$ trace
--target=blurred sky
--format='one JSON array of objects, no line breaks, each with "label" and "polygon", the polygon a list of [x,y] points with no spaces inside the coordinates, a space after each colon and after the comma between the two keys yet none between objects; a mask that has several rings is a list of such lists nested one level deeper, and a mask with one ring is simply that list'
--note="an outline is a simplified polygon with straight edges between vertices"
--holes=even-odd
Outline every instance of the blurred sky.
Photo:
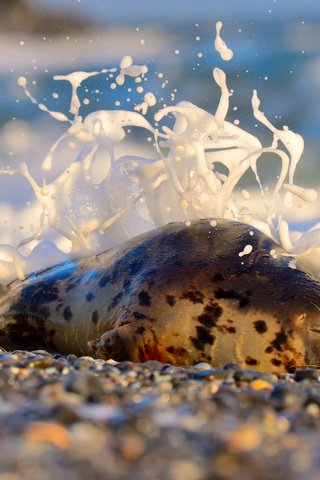
[{"label": "blurred sky", "polygon": [[57,13],[64,10],[69,12],[76,11],[99,22],[117,22],[121,23],[142,22],[161,22],[178,23],[188,21],[206,20],[210,22],[210,17],[218,15],[223,19],[247,19],[261,20],[270,15],[270,8],[274,15],[281,17],[286,16],[288,20],[302,14],[305,20],[313,20],[320,17],[320,5],[318,0],[163,0],[159,1],[151,0],[29,0],[30,4],[47,11],[49,9]]}]

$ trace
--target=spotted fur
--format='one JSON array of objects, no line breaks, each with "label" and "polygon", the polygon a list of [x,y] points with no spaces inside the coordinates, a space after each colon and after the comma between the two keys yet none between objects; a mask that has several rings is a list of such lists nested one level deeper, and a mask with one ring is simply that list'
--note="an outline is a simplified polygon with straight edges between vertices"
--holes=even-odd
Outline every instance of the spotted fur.
[{"label": "spotted fur", "polygon": [[[23,282],[16,281],[0,289],[0,344],[7,348],[47,349],[64,353],[94,354],[98,357],[141,362],[154,359],[175,364],[193,364],[202,360],[218,366],[233,361],[243,366],[266,371],[290,371],[300,366],[320,364],[320,313],[318,308],[320,288],[319,282],[304,272],[290,268],[289,259],[278,245],[254,228],[237,222],[220,220],[212,227],[209,220],[193,221],[189,227],[182,223],[174,223],[137,237],[120,247],[98,255],[67,262],[31,275]],[[239,254],[248,244],[253,246],[251,253],[240,258]],[[277,256],[270,256],[270,249],[275,249]]]}]

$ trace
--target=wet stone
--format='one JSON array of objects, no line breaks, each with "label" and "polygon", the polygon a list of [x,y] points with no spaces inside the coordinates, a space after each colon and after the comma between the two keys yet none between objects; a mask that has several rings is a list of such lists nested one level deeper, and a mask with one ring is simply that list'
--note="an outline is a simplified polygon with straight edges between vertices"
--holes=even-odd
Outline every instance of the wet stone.
[{"label": "wet stone", "polygon": [[238,369],[235,371],[234,378],[237,382],[250,382],[256,379],[261,377],[261,373],[258,372],[254,370],[249,369],[247,370]]},{"label": "wet stone", "polygon": [[53,355],[44,350],[34,350],[30,352],[35,355],[40,355],[45,357],[49,357],[51,358],[52,356]]},{"label": "wet stone", "polygon": [[201,371],[194,374],[192,378],[195,379],[205,379],[212,380],[214,377],[215,371],[211,369],[207,369],[209,370],[201,370]]},{"label": "wet stone", "polygon": [[293,385],[287,384],[280,384],[275,386],[271,394],[270,399],[276,410],[282,410],[286,409],[290,410],[295,409],[295,410],[300,408],[303,402],[303,398],[299,391]]},{"label": "wet stone", "polygon": [[88,400],[103,395],[104,391],[101,381],[96,376],[89,374],[81,374],[76,376],[76,378],[70,381],[67,385],[67,390],[82,396]]},{"label": "wet stone", "polygon": [[307,368],[305,369],[301,369],[296,371],[294,375],[294,378],[297,382],[305,380],[318,380],[320,376],[320,371],[312,368]]},{"label": "wet stone", "polygon": [[70,425],[75,423],[79,421],[80,417],[79,416],[76,412],[75,409],[67,405],[60,404],[55,407],[52,412],[53,416],[59,421],[64,424]]},{"label": "wet stone", "polygon": [[6,353],[0,353],[0,366],[2,367],[6,366],[15,365],[16,362],[15,361],[10,354]]},{"label": "wet stone", "polygon": [[212,399],[214,402],[219,408],[220,409],[228,411],[239,410],[239,399],[235,393],[234,391],[231,391],[227,389],[220,389],[217,393],[213,395]]},{"label": "wet stone", "polygon": [[212,367],[209,363],[203,362],[201,362],[194,365],[194,367],[195,369],[200,370],[208,370],[212,369]]},{"label": "wet stone", "polygon": [[241,368],[238,364],[233,362],[228,362],[230,363],[225,364],[223,368],[224,370],[228,370],[237,371],[241,370]]},{"label": "wet stone", "polygon": [[120,370],[116,367],[112,365],[106,364],[104,365],[98,365],[98,371],[108,377],[113,377],[115,378],[119,376],[120,372]]},{"label": "wet stone", "polygon": [[94,362],[93,363],[93,359],[90,358],[92,357],[81,357],[74,360],[73,360],[72,364],[75,369],[80,370],[87,370],[87,369],[92,367]]}]

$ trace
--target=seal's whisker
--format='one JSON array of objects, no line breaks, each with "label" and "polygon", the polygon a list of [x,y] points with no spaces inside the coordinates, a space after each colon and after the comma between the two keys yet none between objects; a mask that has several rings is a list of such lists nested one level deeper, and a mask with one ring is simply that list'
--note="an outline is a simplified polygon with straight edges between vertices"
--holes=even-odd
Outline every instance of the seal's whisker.
[{"label": "seal's whisker", "polygon": [[320,312],[320,308],[314,303],[310,301],[311,304],[314,305]]},{"label": "seal's whisker", "polygon": [[298,369],[309,368],[320,369],[320,363],[310,364],[312,363],[308,364],[296,365],[295,367],[296,371]]}]

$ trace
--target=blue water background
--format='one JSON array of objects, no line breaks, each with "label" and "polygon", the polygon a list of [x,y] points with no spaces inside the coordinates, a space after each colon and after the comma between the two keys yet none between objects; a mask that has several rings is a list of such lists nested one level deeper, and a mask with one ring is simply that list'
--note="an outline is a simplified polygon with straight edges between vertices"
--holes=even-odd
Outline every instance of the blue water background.
[{"label": "blue water background", "polygon": [[[198,0],[177,1],[123,0],[119,1],[85,0],[30,0],[30,4],[46,15],[50,12],[61,14],[70,12],[87,24],[85,32],[71,30],[69,39],[65,33],[66,52],[62,46],[55,54],[54,65],[46,69],[43,61],[40,68],[34,69],[34,59],[37,60],[38,48],[44,44],[43,35],[38,34],[33,37],[33,56],[26,58],[21,54],[21,62],[15,62],[14,68],[10,68],[10,58],[7,69],[0,70],[0,125],[13,118],[23,119],[36,125],[45,115],[25,98],[16,83],[17,77],[22,74],[36,82],[33,91],[39,99],[51,108],[68,112],[69,89],[67,84],[58,84],[51,79],[54,73],[62,74],[79,69],[90,70],[115,66],[122,59],[119,53],[132,54],[130,42],[115,46],[111,42],[102,54],[94,40],[90,54],[84,58],[77,45],[77,36],[84,35],[94,38],[95,32],[124,30],[132,35],[132,39],[144,38],[144,32],[153,32],[160,47],[155,55],[148,47],[148,42],[138,50],[134,49],[134,58],[137,63],[147,62],[149,69],[147,89],[164,98],[158,105],[175,103],[180,100],[188,100],[213,113],[219,100],[219,91],[212,79],[212,69],[218,66],[227,72],[229,87],[235,90],[228,118],[231,122],[240,118],[240,126],[256,134],[268,145],[271,141],[271,135],[253,119],[251,105],[252,89],[257,88],[262,104],[262,109],[279,129],[285,124],[305,137],[305,149],[304,158],[298,168],[298,180],[306,185],[320,186],[319,154],[320,150],[320,2],[316,0]],[[95,77],[87,81],[89,94],[82,89],[79,95],[89,97],[92,102],[82,110],[83,115],[99,108],[114,109],[116,99],[121,102],[121,108],[132,109],[134,104],[141,101],[142,97],[135,90],[136,84],[130,80],[126,86],[133,88],[129,103],[127,89],[117,89],[113,91],[106,87],[105,78]],[[223,62],[214,50],[215,24],[219,19],[224,22],[222,36],[235,53],[232,62]],[[8,40],[13,44],[18,44],[25,37],[16,33]],[[163,72],[168,85],[164,90],[161,86],[163,80],[158,78],[157,72]],[[51,92],[61,93],[59,101],[52,99]],[[1,39],[0,44],[5,55],[6,40]],[[170,94],[176,88],[175,102],[171,101]],[[53,36],[45,40],[54,43],[58,40]],[[156,110],[151,108],[149,115],[150,120]],[[73,46],[70,55],[70,41]],[[200,51],[203,57],[197,56]]]}]

